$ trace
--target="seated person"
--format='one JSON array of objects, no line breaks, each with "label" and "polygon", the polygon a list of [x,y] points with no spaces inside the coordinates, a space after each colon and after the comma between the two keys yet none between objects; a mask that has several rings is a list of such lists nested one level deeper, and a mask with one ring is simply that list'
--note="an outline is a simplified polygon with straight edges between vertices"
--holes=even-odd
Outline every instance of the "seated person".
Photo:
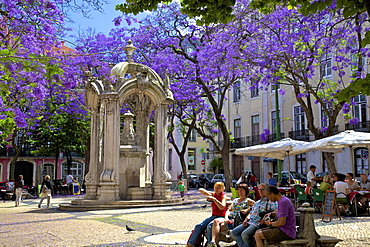
[{"label": "seated person", "polygon": [[[357,189],[357,190],[362,191],[370,191],[370,182],[367,178],[366,174],[363,173],[359,176],[361,176],[361,180]],[[366,198],[363,196],[361,196],[357,199],[358,203],[357,207],[364,209],[366,208]]]},{"label": "seated person", "polygon": [[[200,223],[195,226],[194,230],[187,243],[187,247],[194,247],[202,231],[206,230],[209,223],[210,223],[217,218],[224,218],[227,210],[226,203],[227,196],[224,192],[225,188],[224,184],[221,182],[216,182],[214,186],[214,192],[208,191],[202,188],[198,190],[202,194],[206,196],[207,200],[211,202],[212,210],[212,215],[204,220]],[[207,235],[209,241],[212,237],[212,232],[208,232]]]},{"label": "seated person", "polygon": [[337,174],[333,174],[333,176],[335,183],[333,187],[333,188],[336,192],[336,202],[343,202],[343,206],[345,211],[349,216],[350,213],[348,207],[347,200],[347,196],[349,193],[348,184],[345,182],[344,181],[346,177],[344,174],[340,174],[336,173]]},{"label": "seated person", "polygon": [[311,181],[307,181],[306,185],[307,185],[304,192],[307,196],[307,200],[312,200],[313,198],[312,189],[313,183]]},{"label": "seated person", "polygon": [[219,218],[215,219],[213,223],[209,224],[207,228],[207,232],[210,231],[212,232],[212,238],[209,245],[212,246],[218,246],[219,239],[219,233],[228,229],[232,229],[237,225],[236,217],[239,217],[238,213],[243,213],[243,221],[250,211],[252,206],[254,205],[254,201],[248,197],[249,193],[249,189],[247,183],[240,183],[238,186],[238,192],[240,197],[233,200],[227,215],[223,218]]},{"label": "seated person", "polygon": [[350,191],[354,191],[355,190],[359,187],[359,183],[355,180],[354,179],[354,174],[352,173],[347,173],[346,175],[348,187]]},{"label": "seated person", "polygon": [[261,199],[255,202],[250,213],[241,225],[236,226],[231,232],[231,236],[237,243],[238,247],[245,247],[254,246],[253,241],[253,236],[260,226],[261,216],[266,214],[267,212],[271,212],[277,209],[277,202],[273,202],[269,200],[266,196],[265,189],[267,184],[263,183],[258,185],[258,192],[260,195]]},{"label": "seated person", "polygon": [[323,182],[320,184],[319,189],[323,191],[324,194],[327,190],[331,189],[332,185],[331,184],[331,180],[329,175],[325,175],[323,178]]},{"label": "seated person", "polygon": [[284,240],[290,240],[295,239],[296,235],[296,218],[295,214],[294,207],[290,199],[282,195],[279,191],[277,187],[273,186],[266,186],[266,194],[269,200],[278,202],[277,216],[278,220],[273,222],[267,221],[265,216],[263,220],[262,218],[261,224],[266,224],[268,227],[257,230],[257,231],[254,237],[256,241],[256,247],[264,247],[263,240],[267,240],[268,244],[278,243]]}]

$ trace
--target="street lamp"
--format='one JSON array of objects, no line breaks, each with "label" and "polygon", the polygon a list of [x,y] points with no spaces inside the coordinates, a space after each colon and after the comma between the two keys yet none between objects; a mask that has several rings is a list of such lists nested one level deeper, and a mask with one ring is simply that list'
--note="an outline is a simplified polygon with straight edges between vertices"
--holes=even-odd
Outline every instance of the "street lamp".
[{"label": "street lamp", "polygon": [[126,61],[129,62],[134,62],[132,58],[134,52],[137,48],[136,47],[132,45],[132,41],[130,40],[127,41],[128,45],[126,45],[124,49],[126,53]]},{"label": "street lamp", "polygon": [[[280,134],[281,131],[280,126],[280,118],[279,107],[278,88],[279,83],[276,83],[275,88],[275,102],[276,120],[276,126],[275,130],[276,134],[276,140],[278,141],[281,139]],[[280,182],[281,184],[282,176],[282,161],[278,159],[277,160],[278,179],[279,184]],[[289,171],[288,171],[289,173],[291,172]]]}]

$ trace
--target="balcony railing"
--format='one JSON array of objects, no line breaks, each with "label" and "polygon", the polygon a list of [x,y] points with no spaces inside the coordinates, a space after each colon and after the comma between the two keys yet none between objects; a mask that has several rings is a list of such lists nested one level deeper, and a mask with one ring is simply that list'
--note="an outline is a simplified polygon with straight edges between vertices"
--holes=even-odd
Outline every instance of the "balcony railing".
[{"label": "balcony railing", "polygon": [[305,141],[309,141],[309,130],[307,129],[303,130],[291,131],[289,133],[289,136],[291,139]]},{"label": "balcony railing", "polygon": [[[332,133],[334,135],[339,133],[339,129],[338,131],[339,126],[337,125],[335,125]],[[325,136],[327,132],[328,131],[322,131],[323,136]]]},{"label": "balcony railing", "polygon": [[241,137],[239,138],[234,138],[234,140],[235,141],[231,142],[231,148],[241,148],[245,147],[245,137]]},{"label": "balcony railing", "polygon": [[370,132],[370,121],[367,121],[363,122],[359,122],[359,123],[355,125],[349,124],[350,123],[345,124],[345,130],[353,130],[363,132]]},{"label": "balcony railing", "polygon": [[[268,139],[266,143],[270,143],[276,141],[277,141],[276,134],[274,133],[275,134],[270,134],[268,137]],[[280,133],[280,139],[284,139],[285,137],[284,138],[284,133]]]}]

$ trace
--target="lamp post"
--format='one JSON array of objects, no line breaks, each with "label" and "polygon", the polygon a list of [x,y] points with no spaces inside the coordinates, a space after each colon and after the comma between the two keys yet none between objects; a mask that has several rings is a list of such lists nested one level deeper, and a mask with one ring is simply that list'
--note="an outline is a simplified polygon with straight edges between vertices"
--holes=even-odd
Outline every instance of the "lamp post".
[{"label": "lamp post", "polygon": [[[280,120],[279,107],[278,90],[278,84],[279,86],[278,82],[275,86],[275,98],[276,124],[275,132],[276,136],[276,140],[278,141],[281,139],[280,132],[281,132],[280,125]],[[277,160],[278,178],[278,182],[281,183],[282,177],[282,161],[278,159]]]}]

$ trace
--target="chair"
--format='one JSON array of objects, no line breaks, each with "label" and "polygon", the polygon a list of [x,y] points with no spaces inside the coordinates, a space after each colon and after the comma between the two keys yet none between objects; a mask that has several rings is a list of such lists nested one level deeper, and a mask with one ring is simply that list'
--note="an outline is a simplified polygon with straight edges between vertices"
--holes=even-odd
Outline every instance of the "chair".
[{"label": "chair", "polygon": [[[344,206],[348,206],[346,207],[349,208],[349,203],[348,198],[346,194],[342,192],[338,192],[340,193],[336,193],[336,198],[335,205],[338,218],[341,219],[341,217],[340,216],[342,211],[344,211],[343,208]],[[342,194],[346,196],[342,198],[338,198],[338,194],[339,195]]]},{"label": "chair", "polygon": [[234,188],[230,187],[232,188],[230,188],[232,193],[232,198],[239,198],[239,196],[238,191]]},{"label": "chair", "polygon": [[[324,202],[325,197],[322,190],[318,189],[314,189],[316,188],[312,189],[313,197],[313,203],[315,210],[315,211],[320,212],[321,207],[322,209],[322,205]],[[321,206],[319,206],[320,204]]]},{"label": "chair", "polygon": [[304,193],[304,189],[300,187],[296,187],[298,188],[295,188],[297,193],[297,201],[298,203],[302,202],[306,202],[307,200],[307,194]]}]

